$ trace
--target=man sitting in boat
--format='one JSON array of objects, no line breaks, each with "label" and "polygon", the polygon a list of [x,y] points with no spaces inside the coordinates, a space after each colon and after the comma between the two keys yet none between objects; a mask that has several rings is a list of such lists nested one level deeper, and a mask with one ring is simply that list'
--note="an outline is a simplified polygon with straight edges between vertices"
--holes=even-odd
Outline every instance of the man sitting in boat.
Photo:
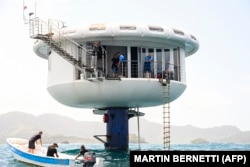
[{"label": "man sitting in boat", "polygon": [[51,145],[48,147],[47,154],[47,156],[54,157],[59,157],[58,152],[57,154],[57,149],[56,148],[58,147],[57,143],[55,143]]},{"label": "man sitting in boat", "polygon": [[41,130],[38,134],[36,134],[30,138],[28,148],[29,148],[28,152],[33,153],[34,153],[35,147],[35,143],[38,139],[40,141],[41,147],[42,145],[42,141],[41,137],[43,133]]}]

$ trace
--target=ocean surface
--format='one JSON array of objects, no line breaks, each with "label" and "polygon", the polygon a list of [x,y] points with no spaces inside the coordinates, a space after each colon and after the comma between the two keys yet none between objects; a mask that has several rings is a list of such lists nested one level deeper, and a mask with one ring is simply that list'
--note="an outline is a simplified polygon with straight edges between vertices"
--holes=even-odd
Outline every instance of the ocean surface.
[{"label": "ocean surface", "polygon": [[[96,153],[97,157],[101,157],[104,158],[104,166],[107,167],[129,167],[129,151],[111,151],[105,150],[103,144],[85,144],[86,148]],[[214,143],[210,143],[208,144],[172,144],[171,146],[171,150],[181,150],[185,151],[196,150],[200,150],[223,151],[250,151],[250,144],[228,144]],[[0,166],[3,167],[37,167],[34,165],[32,165],[15,160],[7,146],[7,144],[4,144],[0,145]],[[79,152],[80,144],[60,144],[58,150],[60,152],[66,153],[71,155],[75,155]],[[140,149],[143,150],[150,150],[157,151],[162,150],[163,146],[164,145],[158,144],[140,144]],[[137,144],[130,144],[129,146],[129,150],[137,150],[139,149],[139,145]]]}]

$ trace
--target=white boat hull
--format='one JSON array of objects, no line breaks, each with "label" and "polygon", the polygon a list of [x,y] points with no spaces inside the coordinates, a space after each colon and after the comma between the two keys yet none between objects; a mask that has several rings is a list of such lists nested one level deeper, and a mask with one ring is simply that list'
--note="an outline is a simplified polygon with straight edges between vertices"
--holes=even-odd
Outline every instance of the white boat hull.
[{"label": "white boat hull", "polygon": [[[36,146],[35,153],[33,154],[29,153],[28,150],[28,140],[24,139],[16,138],[8,138],[7,141],[8,146],[12,153],[15,159],[16,159],[20,161],[40,166],[53,167],[82,167],[83,163],[80,162],[82,161],[74,160],[74,156],[65,154],[59,153],[59,158],[53,157],[47,157],[46,155],[47,149],[38,145]],[[97,158],[96,161],[95,167],[99,167],[102,166],[102,160]]]}]

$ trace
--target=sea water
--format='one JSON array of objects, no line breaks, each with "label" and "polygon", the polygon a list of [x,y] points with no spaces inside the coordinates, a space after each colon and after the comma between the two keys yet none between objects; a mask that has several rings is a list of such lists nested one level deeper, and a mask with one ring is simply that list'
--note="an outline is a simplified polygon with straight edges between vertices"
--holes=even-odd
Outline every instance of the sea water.
[{"label": "sea water", "polygon": [[[103,144],[85,144],[85,147],[91,151],[96,153],[97,157],[100,157],[104,159],[104,166],[107,167],[129,167],[129,151],[113,151],[105,150]],[[184,151],[195,150],[228,151],[241,151],[239,150],[246,151],[250,151],[250,144],[230,144],[214,143],[210,143],[208,144],[172,144],[171,146],[171,150],[182,150]],[[3,167],[35,167],[35,165],[33,165],[25,163],[15,160],[7,146],[7,144],[3,144],[1,145],[0,146],[0,166]],[[162,144],[130,144],[129,146],[129,150],[150,150],[157,151],[162,150],[163,146]],[[66,153],[71,155],[75,155],[79,152],[80,144],[60,144],[58,150],[60,152]]]}]

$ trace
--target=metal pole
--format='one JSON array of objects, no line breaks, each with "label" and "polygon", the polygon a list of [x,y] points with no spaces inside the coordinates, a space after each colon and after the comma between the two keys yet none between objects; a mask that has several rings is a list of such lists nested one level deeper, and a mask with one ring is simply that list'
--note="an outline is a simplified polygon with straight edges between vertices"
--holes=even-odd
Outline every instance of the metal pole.
[{"label": "metal pole", "polygon": [[140,143],[140,128],[139,124],[140,126],[139,119],[139,108],[137,108],[137,118],[138,132],[138,138],[139,150],[141,150]]}]

